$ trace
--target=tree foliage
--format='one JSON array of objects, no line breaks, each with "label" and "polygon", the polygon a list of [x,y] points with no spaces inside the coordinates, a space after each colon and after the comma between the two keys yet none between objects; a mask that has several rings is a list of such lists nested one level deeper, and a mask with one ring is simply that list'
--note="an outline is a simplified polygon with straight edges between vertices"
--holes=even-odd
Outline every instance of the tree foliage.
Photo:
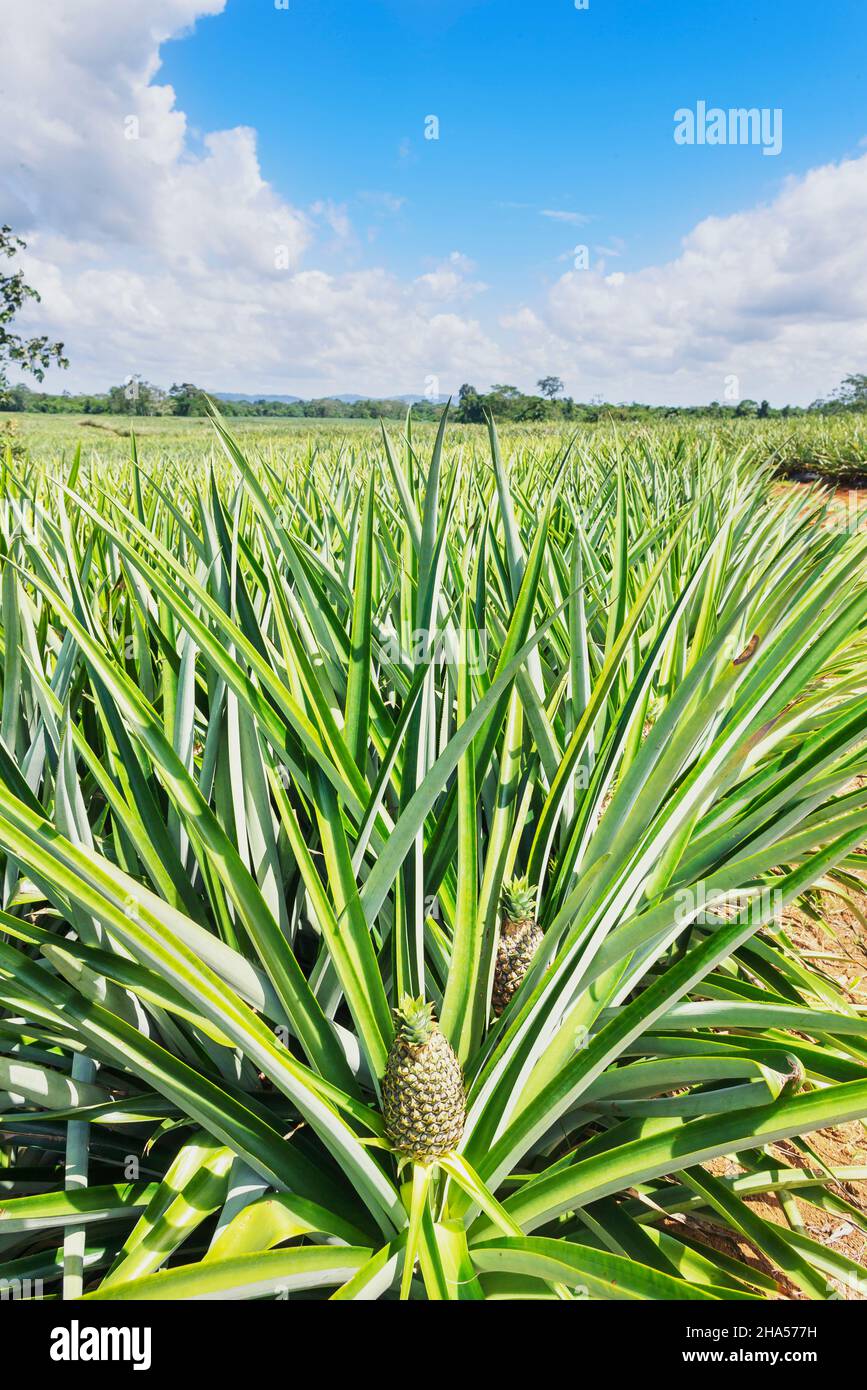
[{"label": "tree foliage", "polygon": [[[13,320],[29,301],[39,302],[40,294],[25,281],[23,273],[20,269],[10,274],[0,274],[0,394],[7,388],[6,370],[11,365],[31,374],[39,381],[43,380],[45,371],[54,362],[57,366],[68,367],[68,360],[63,356],[63,342],[52,342],[44,335],[27,338],[10,330]],[[10,225],[4,224],[0,228],[0,255],[10,260],[27,244],[13,233]]]}]

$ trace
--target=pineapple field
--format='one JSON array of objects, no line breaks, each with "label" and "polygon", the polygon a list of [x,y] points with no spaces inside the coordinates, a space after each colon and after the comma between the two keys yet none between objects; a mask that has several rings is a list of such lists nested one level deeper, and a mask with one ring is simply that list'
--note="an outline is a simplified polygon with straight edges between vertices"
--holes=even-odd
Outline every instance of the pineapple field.
[{"label": "pineapple field", "polygon": [[454,427],[433,426],[268,429],[213,420],[134,432],[41,422],[5,447],[0,528],[2,691],[0,732],[0,1286],[67,1300],[821,1300],[867,1297],[867,534],[841,522],[828,487],[780,485],[778,473],[824,453],[830,473],[864,461],[864,429],[835,421],[817,441],[804,427],[583,429]]}]

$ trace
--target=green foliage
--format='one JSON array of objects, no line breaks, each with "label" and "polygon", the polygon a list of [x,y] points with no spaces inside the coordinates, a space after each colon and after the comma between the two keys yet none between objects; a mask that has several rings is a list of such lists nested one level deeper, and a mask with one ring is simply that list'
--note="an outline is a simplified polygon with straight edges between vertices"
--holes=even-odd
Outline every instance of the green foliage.
[{"label": "green foliage", "polygon": [[[818,1300],[866,1272],[845,1255],[805,1238],[788,1197],[797,1193],[863,1232],[864,1217],[840,1192],[865,1170],[820,1162],[808,1135],[867,1116],[867,1022],[820,957],[798,950],[783,914],[820,882],[845,896],[861,884],[867,811],[867,538],[832,526],[825,493],[773,488],[766,423],[736,422],[727,437],[667,426],[614,429],[491,428],[319,429],[281,437],[192,420],[144,420],[131,439],[94,432],[84,448],[6,461],[0,531],[0,883],[0,1159],[6,1172],[0,1222],[0,1278],[42,1277],[47,1292],[107,1300],[214,1297],[744,1299],[799,1292]],[[438,1018],[440,1083],[467,1105],[461,1144],[418,1146],[408,1180],[384,1126],[382,1084],[404,992]],[[519,866],[537,886],[541,941],[501,1018],[490,1011],[501,893]],[[697,1240],[692,1217],[759,1250],[762,1267]],[[780,1193],[783,1224],[768,1224],[747,1198]],[[718,1178],[705,1165],[734,1154],[739,1168]]]},{"label": "green foliage", "polygon": [[[830,398],[817,401],[810,408],[787,406],[772,408],[766,399],[760,403],[748,398],[732,403],[682,407],[603,401],[579,402],[563,394],[563,382],[555,375],[539,379],[539,395],[525,394],[513,385],[495,384],[484,394],[468,383],[461,386],[454,416],[459,424],[483,424],[489,416],[499,423],[560,425],[629,422],[657,424],[669,420],[686,424],[693,420],[725,422],[819,418],[864,409],[867,396],[866,377],[849,376]],[[208,409],[208,393],[191,383],[175,384],[166,392],[135,377],[101,395],[56,395],[34,392],[21,385],[8,389],[0,399],[0,409],[52,414],[174,416],[179,418],[204,417]],[[282,400],[259,398],[255,400],[218,400],[222,415],[234,418],[333,420],[404,420],[408,403],[400,399],[338,399]],[[418,422],[434,422],[439,418],[439,405],[429,400],[415,400],[411,409]]]},{"label": "green foliage", "polygon": [[856,373],[845,376],[839,387],[828,397],[814,403],[814,408],[830,413],[857,410],[867,410],[867,374]]},{"label": "green foliage", "polygon": [[393,1012],[398,1033],[403,1040],[413,1046],[422,1046],[429,1040],[436,1026],[433,1016],[434,1004],[421,998],[414,999],[406,995]]},{"label": "green foliage", "polygon": [[501,899],[501,905],[504,918],[508,921],[519,922],[534,918],[537,887],[531,884],[525,875],[523,878],[512,879],[504,884]]},{"label": "green foliage", "polygon": [[[42,381],[45,371],[53,362],[62,367],[68,366],[68,361],[63,355],[63,344],[59,342],[51,343],[46,336],[35,336],[27,339],[11,331],[11,323],[28,301],[39,302],[40,297],[36,290],[25,282],[23,272],[19,270],[12,274],[0,276],[0,402],[5,395],[7,384],[6,372],[10,366],[33,375],[38,380]],[[0,256],[10,259],[26,247],[24,241],[13,234],[10,226],[5,224],[0,227]]]},{"label": "green foliage", "polygon": [[565,388],[562,381],[558,376],[545,376],[536,383],[542,396],[552,400],[563,392]]},{"label": "green foliage", "polygon": [[[456,417],[459,422],[466,424],[481,424],[484,420],[484,413],[483,402],[475,388],[465,383],[460,389]],[[514,388],[505,388],[507,393],[511,393]]]},{"label": "green foliage", "polygon": [[[159,388],[136,375],[129,378],[121,385],[110,388],[107,394],[106,403],[108,413],[120,415],[150,416],[166,413],[169,406],[164,392]],[[190,412],[178,411],[179,415]]]},{"label": "green foliage", "polygon": [[182,417],[195,416],[205,416],[208,412],[208,400],[206,394],[194,385],[189,383],[173,384],[169,390],[168,395],[171,411],[175,415]]}]

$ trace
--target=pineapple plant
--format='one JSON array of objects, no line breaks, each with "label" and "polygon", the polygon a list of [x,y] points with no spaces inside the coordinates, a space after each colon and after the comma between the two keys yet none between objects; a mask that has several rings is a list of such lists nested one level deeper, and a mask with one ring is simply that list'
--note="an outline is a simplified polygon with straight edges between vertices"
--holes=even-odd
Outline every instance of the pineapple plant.
[{"label": "pineapple plant", "polygon": [[423,1163],[454,1151],[462,1136],[465,1119],[465,1092],[459,1060],[435,1019],[433,1004],[406,996],[394,1012],[396,1032],[389,1051],[382,1087],[383,1110],[387,1135],[397,1153]]},{"label": "pineapple plant", "polygon": [[526,974],[543,934],[535,918],[536,888],[525,878],[511,880],[505,885],[501,897],[502,920],[495,962],[491,1004],[494,1015],[499,1016],[510,1002]]},{"label": "pineapple plant", "polygon": [[[865,1018],[832,976],[773,921],[819,882],[856,895],[867,815],[867,537],[823,525],[825,501],[771,491],[759,451],[659,425],[638,434],[602,427],[578,447],[557,435],[469,436],[452,452],[444,418],[438,434],[412,420],[405,441],[280,438],[251,460],[216,418],[217,457],[188,435],[142,440],[126,461],[116,438],[72,461],[47,440],[25,469],[8,467],[0,519],[0,1170],[0,1283],[32,1278],[63,1299],[310,1298],[551,1298],[578,1287],[595,1299],[729,1299],[828,1295],[827,1250],[758,1219],[744,1196],[785,1190],[786,1206],[854,1174],[809,1153],[757,1160],[762,1149],[867,1117]],[[692,1247],[681,1214],[751,1237],[763,1267]],[[531,995],[525,976],[541,938],[531,887],[545,878],[545,966]],[[525,979],[520,1021],[487,1028]],[[719,1180],[706,1164],[742,1154],[744,1174]],[[131,1141],[142,1155],[140,1180],[124,1172]],[[504,861],[527,876],[500,893]],[[478,632],[488,633],[489,663],[474,660]],[[834,1270],[856,1275],[861,1266],[836,1252]],[[682,911],[683,902],[707,904],[713,920]],[[423,659],[442,636],[448,660]],[[750,911],[726,908],[744,888]]]}]

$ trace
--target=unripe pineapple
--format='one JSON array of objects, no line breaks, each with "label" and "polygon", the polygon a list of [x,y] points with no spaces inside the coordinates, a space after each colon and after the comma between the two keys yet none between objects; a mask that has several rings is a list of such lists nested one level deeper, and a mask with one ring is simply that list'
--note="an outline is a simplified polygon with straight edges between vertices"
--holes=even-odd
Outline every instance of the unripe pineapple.
[{"label": "unripe pineapple", "polygon": [[536,888],[525,878],[512,881],[504,886],[501,901],[501,908],[503,917],[497,951],[492,992],[492,1011],[498,1017],[508,1005],[518,988],[544,935],[535,920],[535,904]]},{"label": "unripe pineapple", "polygon": [[394,1010],[397,1031],[389,1052],[382,1084],[382,1098],[386,1132],[395,1150],[422,1163],[453,1151],[461,1139],[465,1120],[465,1091],[459,1060],[433,1017],[433,1004],[405,996],[399,1008]]},{"label": "unripe pineapple", "polygon": [[785,1080],[780,1094],[780,1098],[798,1095],[805,1088],[806,1072],[803,1064],[799,1058],[789,1053],[787,1059],[789,1066],[789,1072],[785,1074]]}]

